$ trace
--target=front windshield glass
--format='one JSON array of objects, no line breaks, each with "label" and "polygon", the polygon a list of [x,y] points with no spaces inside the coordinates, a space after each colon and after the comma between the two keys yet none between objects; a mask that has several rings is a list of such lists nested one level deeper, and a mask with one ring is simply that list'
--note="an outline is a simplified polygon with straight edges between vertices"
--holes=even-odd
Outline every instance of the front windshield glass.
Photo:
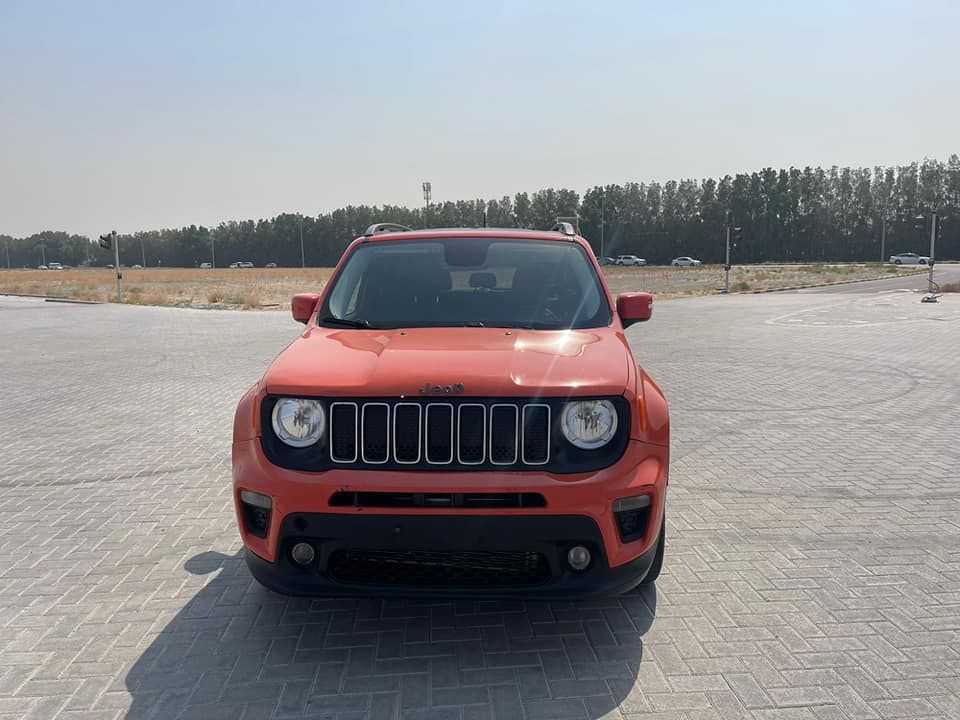
[{"label": "front windshield glass", "polygon": [[610,309],[595,270],[580,246],[569,242],[474,238],[432,240],[374,242],[356,247],[335,280],[320,315],[320,323],[328,326],[385,328],[447,326],[508,327],[543,329],[603,327],[611,321]]}]

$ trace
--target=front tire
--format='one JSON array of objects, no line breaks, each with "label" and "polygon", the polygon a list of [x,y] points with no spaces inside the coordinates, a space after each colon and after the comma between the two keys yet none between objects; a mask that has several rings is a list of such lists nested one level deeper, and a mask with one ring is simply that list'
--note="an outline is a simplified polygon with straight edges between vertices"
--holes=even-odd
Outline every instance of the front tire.
[{"label": "front tire", "polygon": [[654,559],[648,572],[641,584],[642,585],[648,585],[654,583],[658,578],[661,572],[663,564],[665,551],[665,532],[666,520],[664,511]]},{"label": "front tire", "polygon": [[895,266],[896,265],[901,265],[902,263],[902,261],[898,259],[894,261]]}]

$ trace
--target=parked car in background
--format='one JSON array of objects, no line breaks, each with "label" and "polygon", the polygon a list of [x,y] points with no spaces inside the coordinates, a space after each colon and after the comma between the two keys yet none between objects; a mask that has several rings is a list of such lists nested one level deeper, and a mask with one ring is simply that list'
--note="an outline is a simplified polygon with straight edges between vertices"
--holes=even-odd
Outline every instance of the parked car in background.
[{"label": "parked car in background", "polygon": [[269,262],[264,265],[265,268],[275,268],[277,267],[277,263],[273,262]]},{"label": "parked car in background", "polygon": [[254,264],[252,262],[248,261],[241,261],[236,264],[240,268],[254,268]]},{"label": "parked car in background", "polygon": [[629,266],[646,266],[647,261],[634,255],[619,255],[614,262],[616,265]]},{"label": "parked car in background", "polygon": [[47,268],[51,270],[60,270],[64,269],[61,263],[57,262],[51,262],[47,263]]},{"label": "parked car in background", "polygon": [[41,264],[37,266],[38,271],[39,270],[47,270],[49,269],[47,265],[43,264]]},{"label": "parked car in background", "polygon": [[200,269],[212,269],[212,264],[209,262],[204,262],[200,263]]},{"label": "parked car in background", "polygon": [[702,264],[699,260],[686,256],[682,256],[672,260],[671,266],[676,267],[692,267],[699,266]]},{"label": "parked car in background", "polygon": [[131,269],[143,269],[143,266],[139,264],[133,264],[135,265],[131,266]]},{"label": "parked car in background", "polygon": [[899,253],[890,256],[889,261],[892,264],[898,265],[905,264],[914,264],[927,265],[929,262],[929,257],[925,256],[921,256],[915,253],[906,252],[908,253]]},{"label": "parked car in background", "polygon": [[598,263],[603,266],[606,265],[615,265],[616,263],[615,258],[609,257],[598,258]]}]

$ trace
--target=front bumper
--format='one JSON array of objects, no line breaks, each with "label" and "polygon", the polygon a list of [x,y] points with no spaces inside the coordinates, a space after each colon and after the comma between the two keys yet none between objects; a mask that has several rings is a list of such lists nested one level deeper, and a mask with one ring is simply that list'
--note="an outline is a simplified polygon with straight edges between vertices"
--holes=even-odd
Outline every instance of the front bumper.
[{"label": "front bumper", "polygon": [[[269,588],[288,595],[396,595],[409,597],[459,595],[555,599],[617,594],[628,591],[642,581],[653,562],[656,546],[621,566],[609,567],[598,527],[591,519],[578,516],[423,516],[316,514],[297,513],[286,517],[280,530],[280,551],[276,562],[270,563],[247,549],[245,561],[256,579]],[[571,569],[565,559],[568,550],[578,544],[591,550],[591,564],[581,572]],[[309,542],[316,550],[315,560],[305,567],[298,566],[291,558],[290,548],[297,542]],[[343,565],[347,556],[351,565]]]},{"label": "front bumper", "polygon": [[[520,595],[527,597],[568,597],[622,592],[642,581],[653,559],[662,520],[667,481],[668,448],[632,440],[618,463],[595,472],[575,475],[540,472],[483,472],[336,470],[318,473],[285,470],[268,462],[257,439],[235,441],[233,448],[234,496],[248,563],[254,576],[266,586],[290,594],[399,594],[406,595],[471,594]],[[549,578],[540,583],[514,587],[384,586],[335,577],[328,566],[334,552],[353,549],[375,551],[538,552],[550,568]],[[362,492],[539,493],[546,499],[545,507],[508,509],[393,508],[335,507],[329,501],[337,491]],[[626,543],[621,540],[612,509],[615,500],[640,495],[649,497],[649,516],[643,535]],[[270,524],[263,538],[246,531],[239,495],[245,489],[271,497]],[[316,544],[318,559],[307,569],[296,566],[290,558],[290,546],[299,539]],[[574,573],[565,562],[567,549],[576,543],[589,547],[594,561],[586,571]]]}]

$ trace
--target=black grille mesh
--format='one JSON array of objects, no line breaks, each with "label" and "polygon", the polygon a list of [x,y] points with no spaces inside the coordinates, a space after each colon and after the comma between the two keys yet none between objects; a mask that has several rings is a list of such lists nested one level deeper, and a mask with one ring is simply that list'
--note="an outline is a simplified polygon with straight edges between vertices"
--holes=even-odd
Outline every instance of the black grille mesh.
[{"label": "black grille mesh", "polygon": [[451,405],[434,404],[427,407],[426,438],[427,462],[440,463],[450,463],[453,459],[453,409]]},{"label": "black grille mesh", "polygon": [[386,462],[389,456],[388,417],[389,407],[384,404],[367,404],[363,410],[363,425],[362,429],[363,459],[367,462]]},{"label": "black grille mesh", "polygon": [[528,586],[541,584],[550,578],[550,569],[545,557],[540,553],[529,551],[470,551],[464,552],[368,550],[337,550],[330,555],[327,572],[338,581],[355,584],[419,587],[491,587]]},{"label": "black grille mesh", "polygon": [[398,462],[416,462],[420,457],[420,451],[419,447],[420,439],[421,407],[405,404],[394,406],[395,457]]},{"label": "black grille mesh", "polygon": [[517,409],[513,406],[493,406],[491,410],[491,438],[490,449],[492,462],[500,464],[509,464],[517,461]]},{"label": "black grille mesh", "polygon": [[485,455],[485,429],[486,415],[484,406],[467,405],[461,407],[459,411],[458,458],[461,463],[470,464],[477,464],[483,462]]},{"label": "black grille mesh", "polygon": [[356,441],[356,406],[352,404],[338,404],[333,405],[331,409],[331,450],[333,458],[339,460],[354,460],[357,454]]},{"label": "black grille mesh", "polygon": [[531,464],[541,464],[546,462],[549,456],[550,430],[550,412],[548,407],[541,405],[529,405],[523,408],[523,425],[522,444],[523,462]]}]

